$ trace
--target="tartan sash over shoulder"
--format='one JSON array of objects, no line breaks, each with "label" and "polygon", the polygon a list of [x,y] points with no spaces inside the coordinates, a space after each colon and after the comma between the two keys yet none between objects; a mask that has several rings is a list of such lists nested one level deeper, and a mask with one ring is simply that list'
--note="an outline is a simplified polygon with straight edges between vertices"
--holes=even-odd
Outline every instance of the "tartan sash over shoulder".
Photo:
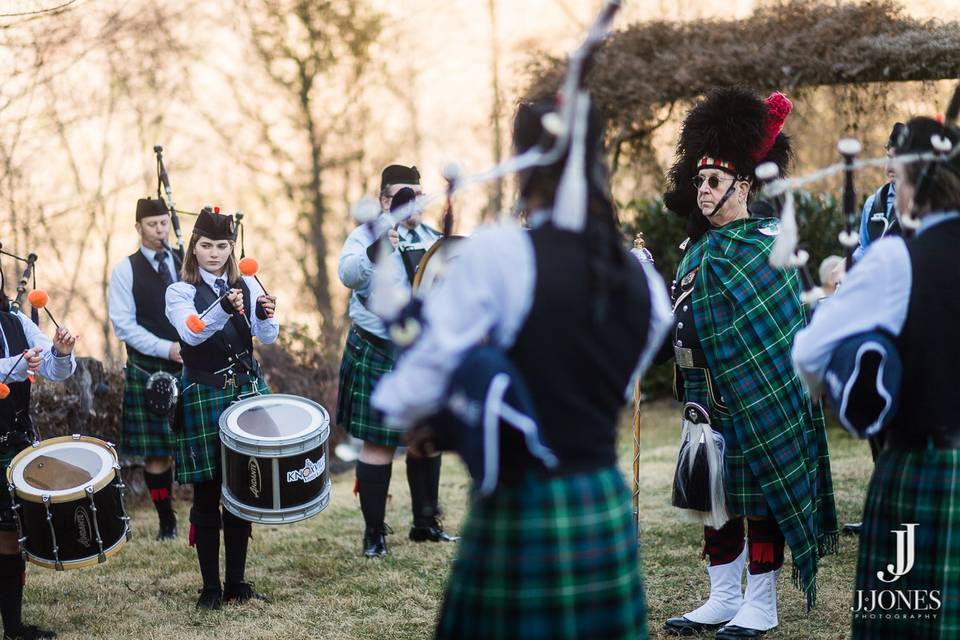
[{"label": "tartan sash over shoulder", "polygon": [[777,230],[777,220],[752,218],[736,221],[708,232],[689,248],[678,269],[678,280],[699,266],[692,296],[696,326],[710,370],[730,408],[734,430],[728,437],[728,455],[743,455],[758,482],[792,552],[794,583],[805,592],[808,608],[814,605],[816,593],[815,580],[819,557],[836,551],[838,532],[823,412],[819,403],[810,401],[793,369],[789,353],[796,333],[808,323],[808,314],[800,296],[801,288],[797,272],[779,270],[769,266],[768,259]]}]

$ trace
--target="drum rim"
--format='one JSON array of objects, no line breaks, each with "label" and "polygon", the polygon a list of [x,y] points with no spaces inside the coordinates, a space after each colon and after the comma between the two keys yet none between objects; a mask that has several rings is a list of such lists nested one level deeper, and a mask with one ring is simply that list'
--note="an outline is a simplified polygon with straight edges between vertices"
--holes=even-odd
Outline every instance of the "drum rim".
[{"label": "drum rim", "polygon": [[[99,559],[99,553],[95,553],[94,555],[77,560],[65,561],[61,561],[60,566],[65,570],[71,570],[85,568],[96,565],[101,563]],[[130,535],[129,525],[125,522],[123,531],[118,541],[108,548],[103,550],[104,560],[113,558],[126,543]],[[58,565],[55,561],[32,554],[27,550],[27,560],[36,565],[44,568],[53,569],[57,569]]]},{"label": "drum rim", "polygon": [[423,276],[424,268],[431,258],[439,251],[442,246],[450,241],[461,241],[467,239],[467,236],[457,235],[451,235],[439,239],[428,249],[419,262],[411,286],[412,294],[416,295],[419,290]]},{"label": "drum rim", "polygon": [[51,504],[56,504],[73,502],[79,499],[87,499],[86,488],[91,485],[95,494],[113,482],[116,477],[119,465],[117,452],[113,444],[107,441],[91,436],[75,434],[47,439],[30,445],[17,454],[10,462],[6,471],[6,477],[8,485],[13,487],[17,497],[29,502],[43,504],[42,496],[47,494],[41,493],[37,495],[22,492],[13,482],[13,472],[16,466],[31,453],[41,448],[55,444],[83,442],[97,445],[106,450],[112,455],[113,463],[106,475],[99,481],[90,485],[83,485],[79,489],[67,494],[52,496],[48,499]]},{"label": "drum rim", "polygon": [[[330,427],[330,418],[329,413],[323,406],[309,398],[292,394],[267,394],[246,399],[231,405],[222,413],[219,419],[220,441],[236,452],[257,457],[265,457],[268,453],[285,452],[292,447],[298,449],[286,455],[294,455],[298,453],[311,450],[325,444],[329,437]],[[244,437],[229,429],[228,420],[238,409],[244,403],[250,400],[267,398],[280,399],[294,399],[310,405],[317,409],[321,417],[320,425],[318,429],[294,438],[283,440],[268,440],[250,437]],[[306,448],[297,448],[317,439],[317,444]]]}]

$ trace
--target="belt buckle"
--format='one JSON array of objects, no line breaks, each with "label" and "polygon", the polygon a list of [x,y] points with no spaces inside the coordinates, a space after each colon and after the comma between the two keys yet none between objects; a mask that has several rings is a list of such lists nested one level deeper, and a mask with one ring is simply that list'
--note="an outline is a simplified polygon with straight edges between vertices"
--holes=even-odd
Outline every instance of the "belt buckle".
[{"label": "belt buckle", "polygon": [[236,371],[231,369],[226,373],[224,375],[224,383],[222,388],[225,389],[229,386],[237,387]]},{"label": "belt buckle", "polygon": [[674,346],[675,362],[676,360],[677,365],[683,368],[694,368],[694,360],[692,348]]}]

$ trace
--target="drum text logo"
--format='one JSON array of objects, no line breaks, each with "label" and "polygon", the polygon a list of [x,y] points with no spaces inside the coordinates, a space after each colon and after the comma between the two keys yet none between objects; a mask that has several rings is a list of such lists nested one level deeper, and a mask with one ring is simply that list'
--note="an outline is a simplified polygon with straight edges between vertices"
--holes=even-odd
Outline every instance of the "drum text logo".
[{"label": "drum text logo", "polygon": [[250,457],[248,464],[249,486],[250,493],[256,498],[259,498],[262,488],[262,477],[258,461],[256,458]]},{"label": "drum text logo", "polygon": [[85,508],[82,506],[78,506],[75,511],[74,520],[77,531],[77,542],[86,548],[90,547],[92,539],[92,530],[90,521]]},{"label": "drum text logo", "polygon": [[322,456],[317,462],[313,462],[308,458],[305,460],[303,468],[286,472],[286,478],[288,483],[292,482],[303,481],[305,484],[312,481],[321,476],[325,468],[325,460]]}]

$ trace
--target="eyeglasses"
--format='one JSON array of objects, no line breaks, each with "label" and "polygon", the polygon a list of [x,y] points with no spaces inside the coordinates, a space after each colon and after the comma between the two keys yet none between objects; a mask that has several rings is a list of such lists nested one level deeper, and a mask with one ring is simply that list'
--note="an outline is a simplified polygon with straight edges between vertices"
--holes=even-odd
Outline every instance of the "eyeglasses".
[{"label": "eyeglasses", "polygon": [[720,185],[722,180],[735,180],[735,178],[731,176],[723,176],[711,175],[707,177],[697,175],[692,178],[692,181],[696,189],[699,190],[705,182],[706,182],[711,190],[716,190]]}]

